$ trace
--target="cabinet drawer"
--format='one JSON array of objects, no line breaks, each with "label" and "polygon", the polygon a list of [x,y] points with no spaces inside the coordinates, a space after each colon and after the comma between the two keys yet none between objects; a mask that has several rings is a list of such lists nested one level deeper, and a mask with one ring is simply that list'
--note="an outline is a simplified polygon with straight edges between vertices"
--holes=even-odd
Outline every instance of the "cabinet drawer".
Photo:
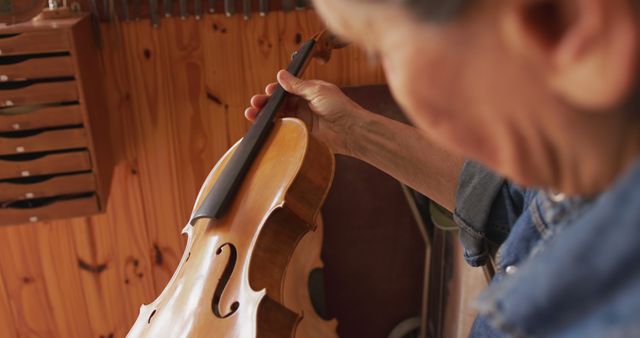
[{"label": "cabinet drawer", "polygon": [[47,31],[36,31],[20,33],[16,34],[0,35],[0,55],[30,54],[61,51],[65,51],[69,49],[69,42],[65,32],[57,30],[49,30]]},{"label": "cabinet drawer", "polygon": [[30,58],[16,63],[0,65],[0,82],[34,79],[38,79],[64,77],[74,77],[74,72],[72,60],[70,56],[58,56],[52,57]]},{"label": "cabinet drawer", "polygon": [[33,106],[28,106],[0,109],[0,132],[17,131],[22,130],[39,129],[51,127],[83,124],[83,120],[81,110],[79,105],[58,105],[54,106],[46,105],[35,105]]},{"label": "cabinet drawer", "polygon": [[48,154],[41,157],[22,161],[10,160],[4,159],[0,160],[0,179],[35,176],[83,171],[87,171],[91,169],[91,163],[89,155],[87,151],[78,151],[74,152]]},{"label": "cabinet drawer", "polygon": [[6,155],[22,153],[28,153],[80,148],[87,148],[87,141],[86,132],[84,128],[67,129],[44,131],[31,136],[19,137],[10,137],[0,136],[0,155]]},{"label": "cabinet drawer", "polygon": [[19,204],[25,202],[18,202],[14,204],[3,205],[0,209],[0,224],[15,224],[48,220],[60,218],[65,218],[93,214],[99,211],[97,199],[95,195],[90,195],[83,195],[76,198],[66,198],[62,199],[50,198],[44,199],[39,206],[31,208]]},{"label": "cabinet drawer", "polygon": [[78,92],[75,81],[63,81],[59,82],[36,83],[19,89],[6,89],[0,90],[0,107],[7,107],[48,103],[78,101]]},{"label": "cabinet drawer", "polygon": [[15,200],[48,197],[60,195],[65,195],[78,193],[91,192],[96,190],[95,178],[93,173],[57,176],[48,177],[40,181],[34,181],[30,178],[29,181],[20,180],[0,182],[0,201],[11,201]]}]

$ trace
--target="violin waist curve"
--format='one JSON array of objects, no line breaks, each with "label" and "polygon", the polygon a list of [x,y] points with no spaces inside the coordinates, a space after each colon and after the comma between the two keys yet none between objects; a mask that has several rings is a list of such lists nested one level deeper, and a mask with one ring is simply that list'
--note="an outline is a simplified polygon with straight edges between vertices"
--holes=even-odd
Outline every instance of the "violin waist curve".
[{"label": "violin waist curve", "polygon": [[[331,185],[334,169],[334,157],[326,146],[309,134],[304,123],[298,119],[286,118],[277,121],[265,144],[251,166],[226,214],[219,220],[204,218],[184,228],[188,241],[182,258],[172,278],[155,301],[141,307],[138,318],[127,337],[155,337],[276,338],[289,337],[304,338],[335,337],[336,320],[323,320],[315,312],[308,295],[308,280],[311,270],[321,267],[320,254],[322,232],[319,211]],[[197,210],[238,145],[237,143],[220,159],[203,184],[193,210]]]}]

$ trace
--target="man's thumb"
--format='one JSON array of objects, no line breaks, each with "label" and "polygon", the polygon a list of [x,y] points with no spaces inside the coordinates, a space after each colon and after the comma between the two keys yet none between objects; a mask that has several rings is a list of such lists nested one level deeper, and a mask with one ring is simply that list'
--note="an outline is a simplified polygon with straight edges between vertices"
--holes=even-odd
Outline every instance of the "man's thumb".
[{"label": "man's thumb", "polygon": [[310,93],[306,81],[296,77],[287,71],[285,70],[280,70],[277,75],[277,80],[284,90],[290,93],[295,95],[300,96],[307,100],[311,100],[312,98],[307,97]]}]

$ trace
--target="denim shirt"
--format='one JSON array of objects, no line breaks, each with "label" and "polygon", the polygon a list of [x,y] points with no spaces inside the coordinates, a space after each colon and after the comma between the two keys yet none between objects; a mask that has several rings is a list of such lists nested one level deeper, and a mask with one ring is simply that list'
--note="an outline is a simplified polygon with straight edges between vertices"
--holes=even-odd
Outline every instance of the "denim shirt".
[{"label": "denim shirt", "polygon": [[640,158],[634,165],[604,193],[592,199],[570,198],[534,189],[523,189],[493,174],[478,164],[466,162],[460,177],[454,219],[461,229],[460,236],[468,263],[474,266],[485,265],[489,256],[487,248],[490,241],[501,245],[496,255],[496,274],[492,282],[475,303],[479,313],[469,337],[640,337]]}]

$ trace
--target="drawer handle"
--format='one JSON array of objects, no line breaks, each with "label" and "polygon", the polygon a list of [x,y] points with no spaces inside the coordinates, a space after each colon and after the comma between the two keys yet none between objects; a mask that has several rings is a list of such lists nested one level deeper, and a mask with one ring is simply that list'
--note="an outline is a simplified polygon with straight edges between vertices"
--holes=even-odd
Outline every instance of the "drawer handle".
[{"label": "drawer handle", "polygon": [[4,102],[4,106],[6,107],[10,107],[14,106],[14,102],[11,100],[7,100]]},{"label": "drawer handle", "polygon": [[6,75],[0,75],[0,82],[5,82],[9,80],[9,77]]},{"label": "drawer handle", "polygon": [[57,202],[73,200],[78,199],[85,199],[94,196],[94,193],[90,192],[88,193],[80,193],[41,198],[35,199],[24,200],[19,200],[11,201],[6,203],[1,206],[2,208],[21,209],[30,209],[39,208],[47,206],[52,205]]},{"label": "drawer handle", "polygon": [[16,123],[12,124],[12,129],[15,130],[19,130],[21,129],[21,125],[19,123]]},{"label": "drawer handle", "polygon": [[17,184],[26,185],[30,184],[41,183],[52,179],[57,176],[55,175],[42,175],[38,176],[35,176],[23,178],[15,178],[2,180],[5,182],[13,184]]},{"label": "drawer handle", "polygon": [[16,149],[16,153],[24,153],[25,151],[25,147],[23,146],[17,146]]},{"label": "drawer handle", "polygon": [[0,39],[7,39],[15,37],[20,35],[22,33],[14,33],[12,34],[0,34]]},{"label": "drawer handle", "polygon": [[29,177],[31,175],[30,171],[26,170],[25,170],[21,172],[21,176],[24,177]]},{"label": "drawer handle", "polygon": [[36,195],[32,192],[27,192],[29,193],[25,193],[25,198],[30,199],[34,198],[35,196]]},{"label": "drawer handle", "polygon": [[33,223],[38,222],[39,218],[36,216],[31,216],[30,218],[29,216],[29,221]]},{"label": "drawer handle", "polygon": [[82,193],[39,198],[33,199],[23,200],[19,200],[11,201],[1,206],[2,208],[17,209],[32,209],[45,207],[51,205],[57,202],[73,200],[78,199],[84,199],[89,198],[96,195],[92,192],[85,192],[87,193]]}]

